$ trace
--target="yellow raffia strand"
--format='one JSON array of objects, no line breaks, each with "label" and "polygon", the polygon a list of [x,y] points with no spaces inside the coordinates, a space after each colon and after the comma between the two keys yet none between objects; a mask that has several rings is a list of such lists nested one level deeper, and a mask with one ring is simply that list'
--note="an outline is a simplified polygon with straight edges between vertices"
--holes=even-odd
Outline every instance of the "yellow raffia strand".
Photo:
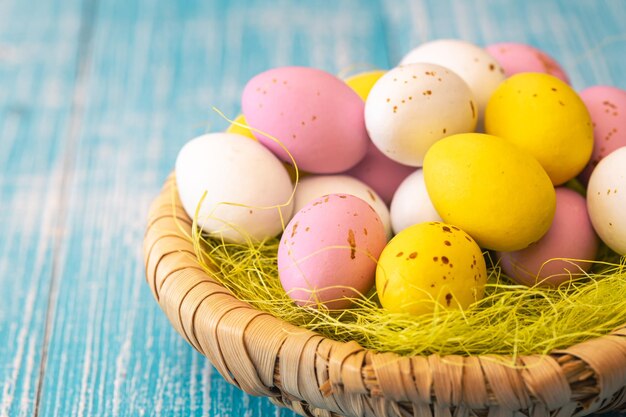
[{"label": "yellow raffia strand", "polygon": [[365,347],[376,351],[393,352],[404,355],[421,355],[433,353],[473,355],[489,353],[516,356],[526,354],[543,354],[603,335],[626,323],[626,260],[607,251],[594,266],[592,272],[556,289],[523,286],[514,284],[501,271],[497,265],[489,267],[489,278],[484,299],[465,311],[451,310],[440,310],[431,315],[416,316],[390,313],[379,307],[375,292],[354,301],[354,308],[342,311],[330,311],[322,306],[314,308],[296,306],[286,294],[279,281],[276,261],[279,240],[273,239],[256,244],[240,245],[207,238],[195,231],[193,237],[198,258],[202,267],[242,300],[259,309],[295,325],[315,331],[326,337],[341,341],[353,340]]}]

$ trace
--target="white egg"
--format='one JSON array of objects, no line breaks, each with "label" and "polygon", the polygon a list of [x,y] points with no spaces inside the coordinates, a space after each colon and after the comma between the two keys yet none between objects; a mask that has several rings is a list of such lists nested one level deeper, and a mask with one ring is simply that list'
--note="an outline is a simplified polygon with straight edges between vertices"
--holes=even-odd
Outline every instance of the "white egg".
[{"label": "white egg", "polygon": [[495,59],[483,48],[466,41],[451,39],[443,39],[425,43],[409,52],[402,60],[400,65],[422,62],[437,64],[449,68],[461,77],[468,85],[472,91],[478,105],[480,119],[483,114],[490,97],[497,87],[505,78],[504,71]]},{"label": "white egg", "polygon": [[393,198],[390,211],[392,227],[393,231],[397,234],[403,230],[413,225],[425,222],[443,222],[443,221],[434,207],[427,192],[426,187],[424,182],[423,171],[420,169],[410,175],[404,180],[396,191]]},{"label": "white egg", "polygon": [[320,175],[318,176],[309,176],[301,180],[297,187],[295,195],[294,212],[298,212],[311,201],[328,194],[348,194],[359,198],[365,201],[376,211],[380,218],[385,229],[387,236],[391,238],[391,224],[389,210],[380,196],[366,184],[355,178],[345,175]]},{"label": "white egg", "polygon": [[229,133],[213,133],[198,137],[185,144],[179,153],[176,162],[176,181],[182,205],[189,216],[193,218],[202,196],[206,191],[206,195],[198,212],[198,223],[205,232],[215,237],[223,237],[227,242],[243,243],[249,240],[258,241],[278,235],[282,230],[281,212],[285,225],[289,221],[293,210],[293,204],[289,201],[293,190],[293,186],[287,172],[281,162],[267,149],[257,142],[241,135]]},{"label": "white egg", "polygon": [[605,244],[620,255],[626,255],[626,146],[614,151],[600,161],[594,170],[590,178],[587,191],[587,204],[589,215],[595,230]]},{"label": "white egg", "polygon": [[418,167],[422,165],[424,156],[432,144],[446,136],[458,133],[472,132],[476,126],[477,116],[477,108],[469,87],[459,76],[446,68],[432,64],[413,64],[395,68],[389,71],[378,80],[370,92],[365,104],[365,123],[371,139],[378,149],[391,159],[402,164]]}]

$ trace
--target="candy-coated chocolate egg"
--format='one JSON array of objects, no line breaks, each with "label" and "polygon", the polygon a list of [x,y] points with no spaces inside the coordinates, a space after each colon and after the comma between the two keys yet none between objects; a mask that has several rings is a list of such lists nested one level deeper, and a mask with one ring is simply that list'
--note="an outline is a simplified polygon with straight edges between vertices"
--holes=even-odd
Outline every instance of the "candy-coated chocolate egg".
[{"label": "candy-coated chocolate egg", "polygon": [[313,173],[335,173],[342,172],[356,165],[365,155],[368,142],[368,138],[363,119],[363,101],[349,86],[333,75],[319,69],[300,67],[283,67],[269,70],[257,75],[248,82],[243,92],[242,103],[243,112],[250,126],[276,138],[289,152],[271,138],[254,130],[253,134],[283,161],[291,162],[290,152],[300,169]]},{"label": "candy-coated chocolate egg", "polygon": [[473,131],[477,120],[477,108],[470,89],[462,79],[450,70],[437,65],[420,63],[402,66],[390,70],[378,80],[370,92],[365,104],[365,121],[371,140],[382,153],[399,163],[412,166],[421,166],[426,152],[431,145],[442,138],[452,134]]},{"label": "candy-coated chocolate egg", "polygon": [[392,229],[396,234],[409,227],[415,224],[426,222],[441,222],[442,220],[432,204],[424,182],[423,171],[419,169],[405,179],[396,192],[392,201],[390,210]]},{"label": "candy-coated chocolate egg", "polygon": [[545,73],[556,77],[569,84],[569,78],[559,63],[553,58],[544,52],[536,48],[526,44],[518,43],[505,43],[491,44],[485,48],[488,53],[493,56],[504,70],[506,76],[509,77],[518,73],[532,72]]},{"label": "candy-coated chocolate egg", "polygon": [[485,118],[486,133],[506,139],[529,152],[539,161],[550,177],[554,185],[562,184],[578,175],[589,161],[593,146],[593,129],[589,114],[582,100],[570,86],[554,76],[540,73],[520,73],[509,78],[500,85],[491,98],[487,107]]},{"label": "candy-coated chocolate egg", "polygon": [[590,217],[595,230],[604,243],[617,253],[621,255],[626,255],[626,147],[622,147],[608,155],[597,165],[590,178],[587,191],[587,204]]},{"label": "candy-coated chocolate egg", "polygon": [[341,194],[333,194],[314,200],[296,213],[283,234],[278,251],[278,270],[281,283],[288,295],[299,305],[316,307],[320,303],[331,309],[347,309],[351,304],[350,298],[354,299],[368,292],[374,284],[376,262],[387,241],[383,225],[379,217],[367,202],[351,195]]},{"label": "candy-coated chocolate egg", "polygon": [[455,226],[437,222],[430,222],[414,225],[404,230],[394,237],[384,249],[379,259],[376,274],[376,287],[379,299],[383,307],[392,312],[418,315],[434,312],[437,308],[452,309],[465,309],[482,298],[487,275],[485,262],[480,248],[469,235]]},{"label": "candy-coated chocolate egg", "polygon": [[295,192],[294,211],[299,211],[312,201],[322,196],[330,194],[347,194],[355,196],[365,201],[372,206],[379,216],[385,229],[387,235],[391,238],[391,226],[389,210],[385,203],[378,194],[367,185],[355,178],[345,175],[318,175],[305,178],[298,184]]},{"label": "candy-coated chocolate egg", "polygon": [[579,177],[586,185],[593,170],[604,157],[620,147],[626,146],[626,91],[615,87],[607,86],[595,86],[586,89],[580,92],[580,96],[589,111],[594,129],[594,141],[593,152],[590,161]]},{"label": "candy-coated chocolate egg", "polygon": [[546,286],[557,286],[578,276],[582,275],[591,268],[592,263],[582,260],[594,260],[597,252],[599,241],[595,233],[588,215],[585,198],[576,192],[566,188],[558,187],[556,191],[556,210],[553,222],[548,232],[536,243],[523,250],[512,252],[501,252],[497,254],[504,272],[518,283],[529,286],[537,285]]},{"label": "candy-coated chocolate egg", "polygon": [[549,230],[555,211],[555,192],[548,176],[536,159],[527,152],[505,139],[485,134],[471,133],[451,136],[436,143],[427,153],[423,169],[425,184],[434,207],[445,222],[456,225],[468,233],[484,248],[503,251],[510,251],[522,249],[539,240]]},{"label": "candy-coated chocolate egg", "polygon": [[424,43],[411,51],[401,60],[401,65],[422,62],[440,65],[453,71],[465,81],[471,90],[477,104],[479,114],[481,119],[488,101],[492,93],[505,78],[504,72],[496,60],[482,48],[469,42],[456,39],[442,39]]},{"label": "candy-coated chocolate egg", "polygon": [[[229,133],[213,133],[197,137],[183,146],[178,155],[176,162],[176,182],[182,205],[189,216],[193,219],[198,208],[197,222],[202,229],[212,237],[222,238],[228,242],[243,243],[248,241],[257,242],[278,235],[282,230],[280,207],[283,219],[287,222],[292,214],[293,204],[289,202],[293,189],[289,176],[282,164],[272,153],[259,143],[241,135]],[[200,200],[205,192],[206,195],[199,209]]]}]

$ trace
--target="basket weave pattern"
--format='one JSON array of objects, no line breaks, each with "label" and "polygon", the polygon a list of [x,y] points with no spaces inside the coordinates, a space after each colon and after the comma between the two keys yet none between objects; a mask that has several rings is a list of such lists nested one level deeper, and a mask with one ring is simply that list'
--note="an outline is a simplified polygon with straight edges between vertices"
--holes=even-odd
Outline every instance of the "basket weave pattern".
[{"label": "basket weave pattern", "polygon": [[287,407],[304,416],[377,416],[464,417],[472,415],[495,417],[548,416],[565,417],[609,410],[626,410],[626,323],[611,334],[545,355],[520,356],[515,369],[502,363],[510,359],[495,355],[474,356],[440,355],[404,357],[391,353],[378,353],[367,350],[354,342],[345,343],[334,341],[287,323],[238,300],[214,278],[205,272],[197,262],[192,243],[183,231],[190,235],[192,223],[181,206],[172,174],[151,207],[144,242],[146,277],[154,296],[174,327],[193,347],[206,356],[225,379],[250,394],[269,397],[275,404]]}]

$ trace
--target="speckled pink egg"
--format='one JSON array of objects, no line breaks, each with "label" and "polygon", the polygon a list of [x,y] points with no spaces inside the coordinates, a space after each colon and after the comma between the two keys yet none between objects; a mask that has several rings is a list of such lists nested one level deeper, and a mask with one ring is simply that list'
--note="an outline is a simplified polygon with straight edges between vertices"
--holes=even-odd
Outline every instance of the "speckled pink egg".
[{"label": "speckled pink egg", "polygon": [[307,306],[316,306],[320,303],[331,309],[344,309],[351,305],[349,298],[355,298],[367,293],[374,284],[376,262],[387,241],[384,228],[378,215],[367,202],[348,194],[331,194],[314,200],[298,212],[288,224],[281,239],[278,251],[278,270],[281,283],[286,292],[297,304]]},{"label": "speckled pink egg", "polygon": [[594,149],[589,163],[579,177],[582,182],[587,184],[592,172],[600,161],[606,156],[615,150],[626,145],[626,91],[615,87],[607,86],[593,86],[584,90],[579,94],[590,113],[594,128]]},{"label": "speckled pink egg", "polygon": [[[501,265],[505,273],[519,283],[525,285],[557,286],[569,280],[574,276],[579,276],[591,267],[591,263],[579,260],[594,260],[597,252],[599,241],[595,233],[589,217],[585,198],[574,191],[564,187],[556,188],[556,210],[552,226],[544,237],[536,243],[523,250],[512,252],[498,252],[497,256],[501,261]],[[569,260],[556,260],[556,258],[566,258]]]},{"label": "speckled pink egg", "polygon": [[493,56],[504,70],[507,77],[524,72],[535,72],[546,73],[554,76],[569,84],[569,78],[558,62],[544,52],[532,46],[520,43],[499,43],[490,45],[485,48],[489,54]]},{"label": "speckled pink egg", "polygon": [[405,178],[416,170],[415,168],[404,165],[394,161],[383,154],[374,144],[370,142],[366,155],[357,165],[346,173],[360,180],[371,187],[383,200],[389,206],[395,192]]},{"label": "speckled pink egg", "polygon": [[[266,71],[252,78],[245,87],[242,98],[242,109],[248,124],[252,127],[275,137],[287,148],[294,158],[300,169],[312,173],[337,173],[345,171],[356,165],[365,155],[368,143],[368,137],[364,122],[364,102],[348,85],[333,75],[317,69],[302,67],[282,67]],[[291,162],[289,155],[277,142],[259,132],[253,131],[258,140],[284,161]]]}]

